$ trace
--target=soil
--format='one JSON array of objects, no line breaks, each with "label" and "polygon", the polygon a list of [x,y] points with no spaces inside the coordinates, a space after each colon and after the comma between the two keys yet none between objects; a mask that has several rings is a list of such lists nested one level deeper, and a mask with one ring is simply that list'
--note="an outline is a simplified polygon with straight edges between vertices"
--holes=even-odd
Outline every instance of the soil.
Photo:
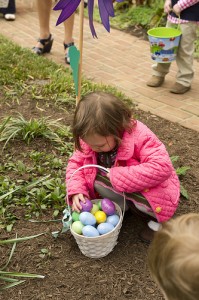
[{"label": "soil", "polygon": [[[25,242],[18,243],[10,264],[7,270],[34,273],[44,275],[45,279],[31,279],[20,285],[7,290],[0,294],[0,300],[44,300],[51,299],[55,300],[78,299],[92,300],[101,299],[121,300],[125,299],[144,300],[159,300],[164,298],[150,276],[147,264],[147,255],[148,245],[139,240],[139,233],[145,224],[139,216],[129,213],[125,215],[118,239],[118,243],[110,254],[100,259],[91,259],[82,254],[70,232],[61,235],[56,239],[52,237],[51,232],[62,228],[60,223],[33,223],[24,219],[25,209],[15,206],[15,213],[18,218],[11,233],[1,231],[0,239],[7,238],[14,238],[16,233],[18,237],[32,235],[45,232],[47,234]],[[176,215],[199,211],[198,199],[199,189],[199,136],[196,132],[146,112],[141,111],[134,107],[134,113],[136,117],[147,125],[165,144],[171,156],[178,155],[179,159],[176,163],[176,167],[189,166],[190,170],[180,180],[190,196],[188,200],[182,197]],[[41,104],[38,111],[37,103],[24,97],[21,101],[20,105],[12,103],[8,105],[2,103],[0,117],[14,114],[18,111],[28,119],[41,116],[54,116],[64,118],[64,122],[70,124],[73,111],[71,107],[69,113],[54,106],[46,106]],[[24,160],[23,153],[34,150],[50,152],[55,151],[48,141],[36,140],[28,146],[22,142],[13,142],[0,158],[0,164],[4,164],[6,159],[5,153],[15,156],[17,160]],[[1,267],[5,264],[8,258],[11,246],[0,246]],[[52,211],[50,210],[39,219],[46,220],[51,219]],[[48,249],[48,253],[44,257],[40,257],[41,249]],[[13,175],[13,180],[17,179]]]}]

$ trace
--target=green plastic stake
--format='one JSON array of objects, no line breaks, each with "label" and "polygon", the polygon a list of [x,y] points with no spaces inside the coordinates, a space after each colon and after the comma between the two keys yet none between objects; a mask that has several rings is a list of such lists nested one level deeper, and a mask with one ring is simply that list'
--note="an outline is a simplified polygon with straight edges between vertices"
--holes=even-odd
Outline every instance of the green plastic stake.
[{"label": "green plastic stake", "polygon": [[70,65],[72,69],[73,73],[73,80],[74,80],[76,96],[78,95],[78,78],[79,68],[80,52],[76,47],[77,46],[72,46],[68,48],[70,60]]}]

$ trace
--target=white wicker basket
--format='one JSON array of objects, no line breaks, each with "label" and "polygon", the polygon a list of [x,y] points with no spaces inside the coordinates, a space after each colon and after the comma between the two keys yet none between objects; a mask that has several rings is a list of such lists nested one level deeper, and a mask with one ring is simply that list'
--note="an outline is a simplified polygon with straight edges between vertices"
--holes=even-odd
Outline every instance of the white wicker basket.
[{"label": "white wicker basket", "polygon": [[0,0],[0,8],[7,8],[9,3],[9,0]]},{"label": "white wicker basket", "polygon": [[[122,226],[122,222],[123,218],[122,211],[118,204],[114,203],[116,208],[117,213],[120,217],[119,221],[115,228],[110,232],[106,234],[95,237],[86,237],[82,235],[80,235],[76,233],[72,230],[71,225],[70,228],[71,232],[75,239],[79,247],[79,248],[84,255],[91,258],[100,258],[105,256],[109,254],[113,249],[117,243],[117,241],[121,226]],[[92,200],[94,203],[98,201],[99,201],[99,199],[97,200]]]},{"label": "white wicker basket", "polygon": [[[78,234],[73,231],[71,225],[70,228],[71,234],[73,235],[79,247],[79,248],[84,255],[90,258],[99,258],[104,257],[110,253],[113,249],[117,243],[118,236],[121,228],[123,219],[123,215],[122,211],[120,207],[117,203],[114,203],[116,208],[116,211],[120,218],[118,223],[112,231],[106,234],[95,237],[87,237]],[[82,167],[81,167],[75,171],[71,177],[79,170],[88,167],[95,167],[105,170],[103,171],[107,171],[106,169],[100,166],[96,165],[86,165]],[[94,200],[91,201],[94,203],[100,200],[98,199]],[[67,201],[69,205],[68,197],[67,195]],[[125,206],[125,198],[124,200],[124,208]],[[71,182],[69,181],[68,185]]]}]

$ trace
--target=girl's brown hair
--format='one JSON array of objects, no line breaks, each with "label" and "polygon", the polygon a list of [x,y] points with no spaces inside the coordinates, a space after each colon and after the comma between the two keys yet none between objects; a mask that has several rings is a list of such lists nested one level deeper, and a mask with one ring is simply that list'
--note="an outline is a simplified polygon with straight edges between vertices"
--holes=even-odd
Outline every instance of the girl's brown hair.
[{"label": "girl's brown hair", "polygon": [[183,300],[199,300],[199,230],[199,214],[194,213],[190,213],[176,218],[164,223],[161,230],[155,234],[155,237],[149,249],[149,254],[148,259],[150,270],[152,275],[167,297],[168,300],[174,300],[178,299]]},{"label": "girl's brown hair", "polygon": [[98,134],[105,137],[110,135],[115,138],[116,142],[120,142],[124,130],[131,131],[132,129],[132,121],[131,123],[132,114],[131,109],[122,101],[113,95],[108,93],[102,92],[92,92],[83,97],[77,105],[74,117],[73,126],[73,133],[75,144],[75,148],[81,151],[80,139],[84,139],[87,135],[94,134]]}]

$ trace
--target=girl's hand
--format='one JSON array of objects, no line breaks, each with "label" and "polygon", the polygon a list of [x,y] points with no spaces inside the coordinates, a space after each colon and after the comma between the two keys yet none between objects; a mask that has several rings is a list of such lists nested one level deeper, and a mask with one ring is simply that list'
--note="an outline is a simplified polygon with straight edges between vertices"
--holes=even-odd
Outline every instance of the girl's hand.
[{"label": "girl's hand", "polygon": [[84,204],[86,202],[83,194],[75,194],[77,195],[73,195],[72,198],[72,202],[73,202],[72,206],[72,210],[75,211],[80,212],[82,208],[81,204],[80,206],[80,202],[81,200]]},{"label": "girl's hand", "polygon": [[181,11],[181,10],[178,4],[175,4],[173,7],[173,12],[177,15],[179,16]]},{"label": "girl's hand", "polygon": [[164,12],[168,14],[171,10],[171,0],[166,0],[164,6]]}]

